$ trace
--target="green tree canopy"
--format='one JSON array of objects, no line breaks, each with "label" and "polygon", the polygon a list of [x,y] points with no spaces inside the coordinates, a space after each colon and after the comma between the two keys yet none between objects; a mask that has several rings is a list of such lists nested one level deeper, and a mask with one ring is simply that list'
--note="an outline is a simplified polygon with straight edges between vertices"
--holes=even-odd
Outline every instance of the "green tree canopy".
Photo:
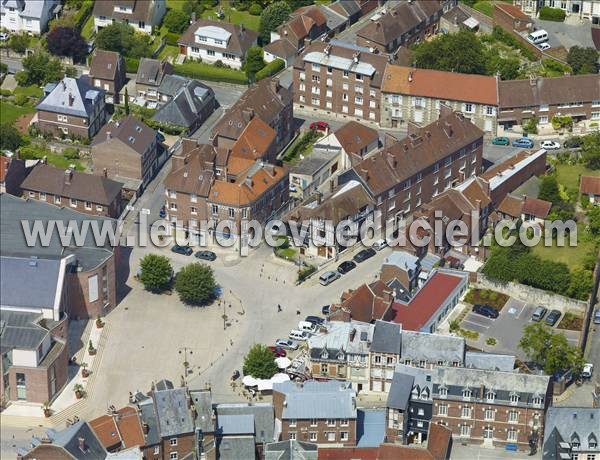
[{"label": "green tree canopy", "polygon": [[36,85],[40,86],[52,82],[58,81],[62,78],[64,70],[61,62],[57,59],[53,58],[47,53],[43,51],[38,51],[28,56],[22,60],[23,71],[17,73],[16,78],[19,85],[23,86]]},{"label": "green tree canopy", "polygon": [[169,31],[173,33],[182,33],[186,30],[189,25],[190,15],[183,11],[172,9],[166,13],[163,21],[163,25],[166,26]]},{"label": "green tree canopy", "polygon": [[600,132],[596,131],[595,133],[590,134],[583,137],[583,143],[581,147],[582,154],[584,162],[588,168],[596,170],[600,168]]},{"label": "green tree canopy", "polygon": [[558,204],[562,202],[559,189],[558,182],[555,176],[551,175],[543,176],[541,180],[538,196],[539,199],[551,202],[553,205]]},{"label": "green tree canopy", "polygon": [[0,149],[5,150],[9,150],[13,151],[23,144],[23,139],[18,131],[12,124],[5,123],[0,126]]},{"label": "green tree canopy", "polygon": [[263,58],[263,49],[258,46],[253,46],[248,50],[245,63],[244,64],[244,69],[250,81],[254,81],[256,73],[265,67],[266,64]]},{"label": "green tree canopy", "polygon": [[262,44],[270,42],[270,32],[274,31],[280,25],[287,21],[292,10],[287,2],[283,1],[279,1],[271,4],[264,9],[260,16],[259,35]]},{"label": "green tree canopy", "polygon": [[260,344],[254,344],[244,359],[243,370],[243,374],[251,376],[260,379],[269,379],[279,371],[274,359],[275,357],[272,351],[264,345]]},{"label": "green tree canopy", "polygon": [[8,45],[10,49],[17,53],[24,54],[28,47],[31,39],[25,32],[20,34],[15,34],[11,36]]},{"label": "green tree canopy", "polygon": [[578,46],[574,46],[570,48],[567,57],[567,62],[573,70],[574,74],[585,74],[596,73],[596,70],[599,53],[595,49],[590,47],[586,48]]},{"label": "green tree canopy", "polygon": [[191,17],[192,13],[196,13],[196,18],[199,18],[202,13],[203,13],[205,8],[202,4],[197,2],[197,0],[186,0],[184,4],[182,6],[182,11],[187,14]]},{"label": "green tree canopy", "polygon": [[157,293],[165,289],[169,286],[173,272],[169,259],[164,256],[153,254],[148,254],[141,259],[140,264],[141,272],[140,279],[146,290]]},{"label": "green tree canopy", "polygon": [[117,22],[101,29],[98,33],[96,37],[95,43],[98,48],[117,52],[128,57],[137,58],[148,57],[151,53],[149,38],[147,35],[135,32],[133,28],[126,23]]},{"label": "green tree canopy", "polygon": [[184,303],[192,305],[204,305],[208,303],[214,298],[216,285],[212,269],[208,266],[200,263],[193,263],[186,266],[177,274],[175,282],[175,289]]}]

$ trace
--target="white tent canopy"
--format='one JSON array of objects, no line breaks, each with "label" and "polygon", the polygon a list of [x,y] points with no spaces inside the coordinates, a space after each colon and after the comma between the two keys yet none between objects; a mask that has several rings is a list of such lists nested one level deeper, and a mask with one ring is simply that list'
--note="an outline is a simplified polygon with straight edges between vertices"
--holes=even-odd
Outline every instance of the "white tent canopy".
[{"label": "white tent canopy", "polygon": [[279,369],[284,369],[288,368],[291,364],[291,360],[289,358],[285,357],[279,357],[275,359],[275,363],[276,363]]},{"label": "white tent canopy", "polygon": [[242,382],[244,386],[250,387],[257,386],[259,381],[259,380],[249,375],[247,375],[243,377]]}]

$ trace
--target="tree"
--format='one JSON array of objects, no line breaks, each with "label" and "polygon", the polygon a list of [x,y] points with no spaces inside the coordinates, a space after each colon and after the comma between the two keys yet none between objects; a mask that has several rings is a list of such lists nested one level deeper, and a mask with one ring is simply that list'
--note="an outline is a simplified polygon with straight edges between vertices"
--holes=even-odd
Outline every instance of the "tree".
[{"label": "tree", "polygon": [[47,52],[39,51],[28,56],[22,60],[23,72],[18,72],[15,77],[19,85],[24,86],[28,86],[34,84],[40,86],[52,82],[59,81],[63,75],[63,67],[59,60],[51,57]]},{"label": "tree", "polygon": [[589,211],[587,215],[589,220],[589,226],[590,232],[594,235],[600,235],[600,207],[596,206]]},{"label": "tree", "polygon": [[146,290],[156,293],[160,292],[168,287],[171,281],[173,270],[167,257],[154,254],[148,254],[141,259],[140,264],[141,272],[140,279]]},{"label": "tree", "polygon": [[263,10],[260,17],[259,36],[261,43],[270,43],[270,32],[274,31],[280,25],[287,21],[292,10],[289,4],[284,1],[279,1],[271,4]]},{"label": "tree", "polygon": [[129,105],[129,101],[128,90],[126,86],[124,94],[124,109],[126,116],[128,116],[130,112]]},{"label": "tree", "polygon": [[212,269],[208,266],[200,263],[193,263],[186,266],[177,274],[175,282],[175,289],[178,293],[181,300],[185,303],[193,305],[205,305],[214,298],[216,285],[214,278]]},{"label": "tree", "polygon": [[54,27],[47,35],[47,47],[49,52],[55,55],[72,57],[76,61],[82,61],[87,54],[87,43],[77,28],[71,27]]},{"label": "tree", "polygon": [[539,199],[551,202],[554,205],[558,204],[562,202],[559,189],[558,182],[555,176],[551,175],[543,176],[541,180],[538,196]]},{"label": "tree", "polygon": [[587,167],[595,170],[600,169],[600,132],[596,132],[591,134],[590,134],[583,137],[583,143],[581,147],[582,154],[583,160]]},{"label": "tree", "polygon": [[5,150],[9,150],[13,151],[23,144],[23,139],[20,134],[18,130],[10,124],[6,123],[1,125],[0,126],[0,149]]},{"label": "tree", "polygon": [[150,55],[150,48],[149,37],[144,34],[138,33],[128,24],[117,22],[101,29],[98,33],[96,37],[95,43],[98,48],[117,52],[126,56],[136,58],[144,57]]},{"label": "tree", "polygon": [[18,34],[12,35],[9,41],[8,45],[11,50],[15,52],[20,54],[24,54],[29,46],[30,41],[30,37],[25,33]]},{"label": "tree", "polygon": [[182,11],[187,14],[191,17],[192,13],[195,13],[197,18],[199,18],[202,13],[203,13],[205,9],[203,5],[199,3],[195,0],[186,0],[184,4],[182,6]]},{"label": "tree", "polygon": [[575,75],[576,74],[583,74],[596,73],[597,63],[599,55],[598,51],[591,47],[585,48],[578,46],[574,46],[570,48],[567,57],[567,62],[571,67]]},{"label": "tree", "polygon": [[244,69],[248,77],[251,82],[255,80],[255,76],[257,72],[264,68],[266,64],[263,58],[263,51],[261,47],[257,46],[253,46],[248,50],[245,63],[244,65]]},{"label": "tree", "polygon": [[190,15],[182,11],[172,9],[167,12],[164,18],[163,24],[170,32],[175,33],[181,33],[185,31],[189,25]]},{"label": "tree", "polygon": [[251,376],[260,379],[269,379],[278,372],[278,368],[275,362],[273,352],[264,345],[260,344],[253,345],[244,359],[243,370],[243,374]]}]

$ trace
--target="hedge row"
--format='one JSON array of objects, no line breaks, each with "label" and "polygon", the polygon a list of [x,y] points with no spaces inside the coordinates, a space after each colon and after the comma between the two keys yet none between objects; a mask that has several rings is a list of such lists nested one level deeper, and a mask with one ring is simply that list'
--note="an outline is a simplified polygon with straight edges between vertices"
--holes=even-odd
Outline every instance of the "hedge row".
[{"label": "hedge row", "polygon": [[546,20],[558,22],[563,22],[566,16],[566,12],[559,8],[554,8],[545,6],[540,8],[539,15],[540,20]]},{"label": "hedge row", "polygon": [[285,62],[280,59],[275,59],[275,60],[266,65],[265,67],[256,73],[255,77],[256,81],[269,77],[277,73],[285,67]]},{"label": "hedge row", "polygon": [[140,62],[140,60],[136,58],[126,57],[124,58],[125,62],[126,72],[129,73],[137,73]]},{"label": "hedge row", "polygon": [[180,65],[174,65],[175,73],[190,78],[212,81],[218,81],[236,84],[247,84],[247,75],[243,72],[238,70],[222,67],[220,68],[215,66],[199,62],[187,62]]},{"label": "hedge row", "polygon": [[166,45],[174,46],[178,46],[178,43],[180,36],[179,34],[168,32],[165,36]]},{"label": "hedge row", "polygon": [[81,29],[85,23],[87,19],[92,12],[94,2],[90,0],[87,0],[82,3],[81,8],[74,16],[75,26],[79,29]]}]

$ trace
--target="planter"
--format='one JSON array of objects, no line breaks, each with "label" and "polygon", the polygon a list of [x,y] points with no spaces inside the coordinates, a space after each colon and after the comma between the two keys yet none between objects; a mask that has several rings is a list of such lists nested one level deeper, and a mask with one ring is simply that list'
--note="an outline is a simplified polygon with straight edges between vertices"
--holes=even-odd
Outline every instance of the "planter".
[{"label": "planter", "polygon": [[96,320],[96,327],[99,329],[103,328],[105,324],[105,323],[100,320]]},{"label": "planter", "polygon": [[88,354],[91,356],[95,356],[97,351],[95,348],[89,348],[88,350]]},{"label": "planter", "polygon": [[78,390],[76,391],[75,392],[76,399],[81,399],[83,396],[83,392]]},{"label": "planter", "polygon": [[89,370],[85,369],[82,369],[82,377],[84,378],[88,378],[90,373]]},{"label": "planter", "polygon": [[44,417],[48,418],[50,417],[52,413],[51,409],[47,408],[45,408],[44,410],[43,408]]}]

